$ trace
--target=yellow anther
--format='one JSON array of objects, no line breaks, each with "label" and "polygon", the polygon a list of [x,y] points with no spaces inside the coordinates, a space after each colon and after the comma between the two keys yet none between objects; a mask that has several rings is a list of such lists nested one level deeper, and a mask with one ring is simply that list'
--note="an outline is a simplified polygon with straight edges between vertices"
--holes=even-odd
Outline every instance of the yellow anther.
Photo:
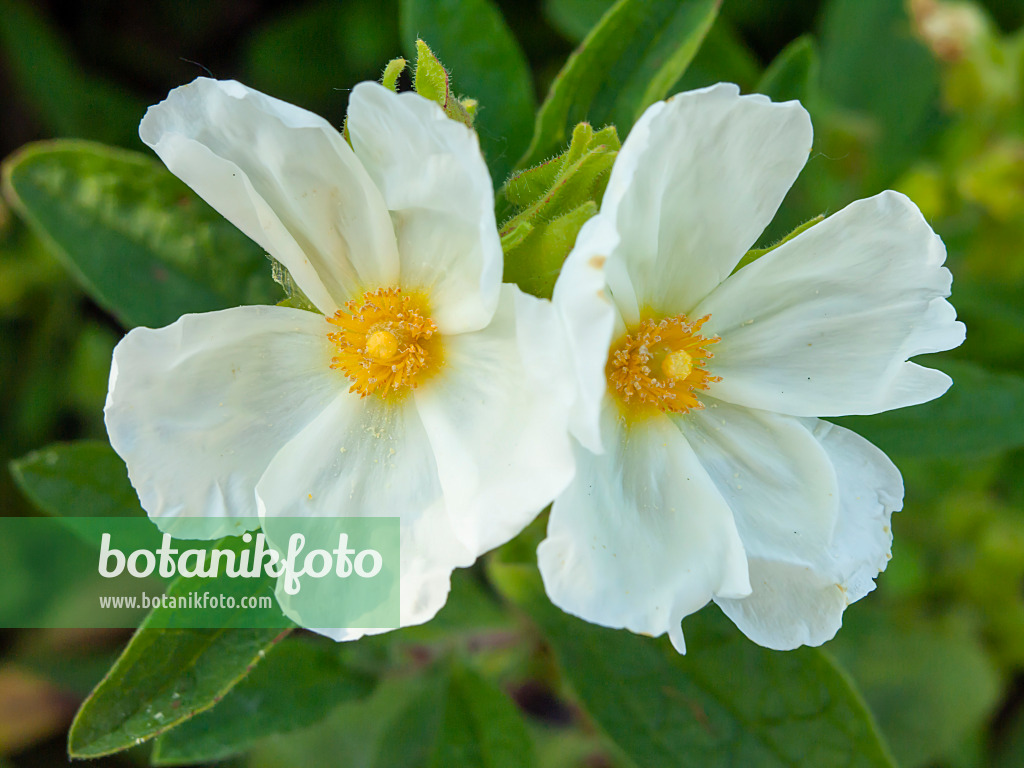
[{"label": "yellow anther", "polygon": [[327,322],[341,329],[327,334],[337,353],[332,357],[331,368],[341,370],[352,383],[349,391],[358,393],[364,397],[375,391],[383,396],[402,393],[416,387],[423,377],[439,367],[441,362],[441,347],[435,324],[428,315],[425,296],[404,293],[397,286],[365,293],[360,299],[347,302],[344,309],[327,318]]},{"label": "yellow anther", "polygon": [[631,410],[636,408],[684,413],[704,407],[697,396],[697,392],[707,390],[710,383],[719,381],[720,377],[710,375],[704,367],[707,359],[713,356],[708,347],[718,341],[718,337],[706,338],[697,333],[710,316],[691,322],[684,314],[655,321],[650,319],[642,321],[612,347],[606,368],[606,375],[612,392],[617,395],[621,404]]}]

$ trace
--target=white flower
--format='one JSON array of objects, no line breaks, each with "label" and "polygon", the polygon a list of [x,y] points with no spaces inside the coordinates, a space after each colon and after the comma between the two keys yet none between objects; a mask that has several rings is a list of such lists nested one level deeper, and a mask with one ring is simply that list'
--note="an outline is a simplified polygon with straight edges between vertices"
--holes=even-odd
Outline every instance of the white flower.
[{"label": "white flower", "polygon": [[[139,134],[175,174],[281,263],[320,313],[275,306],[248,306],[184,317],[164,329],[133,329],[115,349],[105,414],[111,444],[125,460],[144,509],[165,530],[180,536],[238,533],[257,524],[259,516],[401,516],[401,625],[425,622],[445,603],[451,571],[516,535],[568,482],[573,470],[561,383],[541,373],[550,358],[548,305],[501,283],[502,255],[493,212],[493,191],[474,132],[444,116],[439,106],[413,93],[396,94],[374,83],[358,84],[351,93],[348,116],[352,147],[322,118],[233,82],[202,79],[173,91],[143,119]],[[196,515],[223,520],[215,531],[189,518]],[[341,639],[359,635],[353,631],[331,633]]]},{"label": "white flower", "polygon": [[654,104],[635,125],[617,158],[599,214],[585,225],[555,287],[554,301],[566,324],[580,384],[571,427],[579,440],[576,478],[555,503],[538,557],[548,594],[564,610],[598,624],[654,635],[668,633],[677,650],[685,650],[680,620],[712,600],[754,641],[777,650],[819,644],[836,634],[845,606],[867,594],[890,556],[889,514],[902,506],[902,477],[882,452],[855,434],[814,417],[874,413],[932,400],[951,385],[943,373],[906,362],[912,356],[960,345],[965,331],[945,297],[951,292],[943,245],[908,198],[891,191],[852,204],[733,274],[733,270],[774,214],[808,157],[813,135],[808,115],[797,102],[774,104],[762,96],[739,96],[735,85],[719,85]]}]

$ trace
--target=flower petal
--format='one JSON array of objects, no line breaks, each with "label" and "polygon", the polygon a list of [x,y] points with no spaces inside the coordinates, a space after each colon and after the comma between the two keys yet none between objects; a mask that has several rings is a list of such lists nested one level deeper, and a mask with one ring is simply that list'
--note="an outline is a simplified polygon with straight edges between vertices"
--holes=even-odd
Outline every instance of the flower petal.
[{"label": "flower petal", "polygon": [[835,474],[828,454],[797,418],[720,403],[705,397],[707,407],[673,419],[683,433],[731,509],[746,553],[750,558],[783,558],[789,561],[810,563],[814,561],[832,540],[838,514],[839,497]]},{"label": "flower petal", "polygon": [[172,91],[164,102],[150,108],[140,126],[140,138],[156,152],[171,171],[287,268],[297,284],[324,314],[332,314],[341,303],[368,288],[397,283],[398,261],[393,229],[380,194],[338,131],[321,117],[234,82],[202,78]]},{"label": "flower petal", "polygon": [[577,387],[569,418],[570,431],[586,448],[595,453],[602,452],[600,433],[600,413],[607,386],[605,367],[616,321],[621,322],[618,312],[609,295],[606,284],[605,267],[609,255],[618,243],[618,236],[608,220],[596,215],[584,225],[577,238],[575,246],[564,263],[554,289],[552,301],[567,335],[568,353]]},{"label": "flower petal", "polygon": [[905,362],[911,356],[953,348],[963,342],[965,331],[945,297],[950,293],[951,275],[943,266],[945,248],[911,201],[901,194],[890,191],[852,204],[734,274],[697,307],[695,315],[712,314],[703,331],[721,336],[708,369],[723,378],[712,389],[714,397],[750,407],[803,416],[869,414],[924,402],[942,394],[951,382],[945,374]]},{"label": "flower petal", "polygon": [[[622,240],[616,252],[625,262],[641,307],[664,316],[689,311],[731,272],[768,224],[805,163],[811,147],[812,131],[808,114],[796,101],[776,104],[761,96],[740,96],[736,85],[722,84],[681,94],[650,107],[633,127],[616,160],[599,215],[612,220]],[[628,325],[637,322],[620,299],[615,282],[609,281]]]},{"label": "flower petal", "polygon": [[815,419],[806,419],[801,422],[828,454],[837,476],[840,502],[839,516],[831,541],[811,563],[794,558],[750,557],[750,576],[753,593],[744,599],[715,599],[722,609],[748,637],[761,645],[778,650],[787,650],[803,645],[820,645],[833,637],[840,626],[845,608],[874,589],[874,577],[887,566],[892,539],[890,525],[891,513],[902,507],[903,485],[898,470],[879,449],[849,430]]},{"label": "flower petal", "polygon": [[572,477],[574,465],[567,428],[567,411],[572,392],[570,373],[565,369],[565,356],[557,332],[557,321],[550,303],[525,294],[512,285],[504,285],[495,318],[484,330],[445,338],[445,371],[415,391],[416,403],[434,453],[452,527],[471,552],[479,555],[513,538],[564,489]]},{"label": "flower petal", "polygon": [[597,455],[578,447],[576,477],[552,507],[547,536],[538,549],[539,565],[549,597],[562,609],[593,623],[653,635],[668,633],[677,650],[684,651],[680,621],[716,596],[739,597],[749,593],[746,556],[730,510],[685,438],[667,417],[655,417],[630,427],[619,425],[617,411],[610,405],[604,409],[602,426],[605,454]]},{"label": "flower petal", "polygon": [[492,183],[481,153],[477,136],[471,129],[446,117],[438,105],[412,92],[396,94],[376,83],[360,83],[354,88],[349,101],[348,126],[354,150],[383,195],[392,218],[398,242],[403,286],[429,290],[435,319],[441,331],[448,334],[477,330],[487,324],[497,304],[502,271],[502,252],[495,219]]},{"label": "flower petal", "polygon": [[[256,489],[262,517],[333,517],[400,516],[400,626],[419,624],[431,619],[446,602],[452,569],[471,565],[476,555],[465,548],[453,530],[446,511],[432,449],[411,397],[399,402],[386,402],[375,396],[361,397],[349,393],[335,400],[322,415],[284,446],[271,462]],[[339,639],[354,639],[367,631],[350,628],[336,631],[317,630]]]},{"label": "flower petal", "polygon": [[111,444],[126,463],[143,508],[163,530],[184,538],[214,538],[256,527],[257,505],[253,489],[275,454],[344,390],[346,382],[338,372],[330,370],[331,348],[323,315],[280,307],[254,306],[186,316],[162,329],[136,328],[123,338],[114,351],[109,390],[104,413]]}]

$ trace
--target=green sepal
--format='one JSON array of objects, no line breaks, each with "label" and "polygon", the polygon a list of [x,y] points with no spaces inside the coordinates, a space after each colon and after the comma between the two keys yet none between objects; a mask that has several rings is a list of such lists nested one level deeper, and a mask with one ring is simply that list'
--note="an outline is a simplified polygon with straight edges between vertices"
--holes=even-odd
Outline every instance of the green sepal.
[{"label": "green sepal", "polygon": [[825,218],[824,214],[820,214],[799,225],[777,242],[763,249],[751,249],[743,256],[735,268],[734,272],[742,268],[755,261],[764,255],[792,239],[820,222]]},{"label": "green sepal", "polygon": [[574,129],[569,147],[563,154],[512,175],[503,188],[505,199],[518,211],[501,227],[502,245],[506,257],[504,280],[516,283],[524,290],[542,297],[550,296],[561,265],[568,254],[583,223],[596,214],[616,156],[621,145],[614,125],[596,131],[587,123],[579,123]]},{"label": "green sepal", "polygon": [[457,98],[451,90],[449,75],[447,71],[425,42],[421,39],[416,39],[417,58],[413,80],[415,90],[418,94],[439,104],[447,116],[472,128],[474,115],[476,111],[476,102],[468,98],[465,103]]},{"label": "green sepal", "polygon": [[[408,66],[408,62],[403,58],[399,57],[389,61],[385,68],[380,80],[381,84],[393,92],[397,92],[397,83],[398,79]],[[343,137],[348,144],[351,145],[351,139],[348,124],[347,114],[343,122],[342,133]],[[290,303],[290,298],[278,303],[279,305],[286,306],[297,306]]]},{"label": "green sepal", "polygon": [[277,302],[277,306],[289,307],[319,313],[318,309],[297,285],[288,270],[279,262],[268,255],[272,265],[272,278],[282,287],[287,297]]},{"label": "green sepal", "polygon": [[394,92],[397,91],[397,80],[407,67],[408,62],[403,58],[399,57],[392,60],[388,63],[383,73],[380,81],[383,86]]}]

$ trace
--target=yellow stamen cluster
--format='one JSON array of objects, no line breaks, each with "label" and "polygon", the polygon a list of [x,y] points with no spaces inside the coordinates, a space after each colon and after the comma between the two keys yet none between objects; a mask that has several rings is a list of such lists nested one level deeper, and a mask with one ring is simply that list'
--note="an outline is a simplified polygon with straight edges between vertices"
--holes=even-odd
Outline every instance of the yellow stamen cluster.
[{"label": "yellow stamen cluster", "polygon": [[328,339],[335,344],[336,352],[332,359],[331,368],[341,370],[352,383],[349,392],[357,392],[364,397],[376,391],[385,396],[401,393],[416,387],[428,367],[436,368],[440,361],[436,325],[427,313],[426,300],[422,297],[402,292],[400,288],[392,287],[365,293],[360,299],[347,302],[344,309],[327,318],[327,322],[338,327],[339,331],[328,333]]},{"label": "yellow stamen cluster", "polygon": [[697,392],[707,390],[710,383],[720,381],[720,377],[710,375],[704,368],[707,360],[713,356],[708,347],[720,340],[716,337],[706,338],[697,333],[710,315],[691,322],[684,314],[657,321],[646,319],[612,347],[606,368],[606,375],[610,386],[625,406],[632,407],[637,406],[679,413],[704,407],[697,396]]}]

